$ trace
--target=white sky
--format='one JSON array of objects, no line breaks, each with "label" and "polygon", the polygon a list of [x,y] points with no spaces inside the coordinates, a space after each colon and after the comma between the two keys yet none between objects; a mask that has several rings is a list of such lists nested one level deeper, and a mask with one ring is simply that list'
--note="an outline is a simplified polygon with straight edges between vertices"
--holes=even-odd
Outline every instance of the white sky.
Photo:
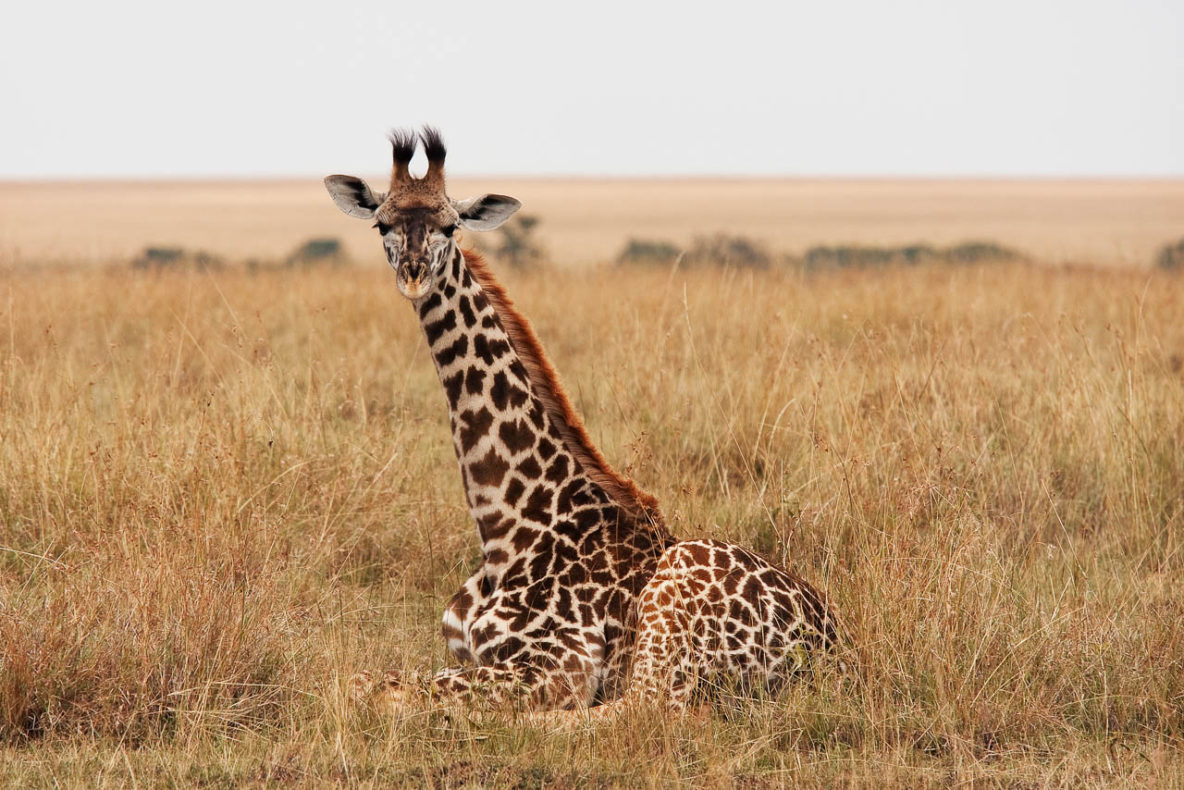
[{"label": "white sky", "polygon": [[382,172],[390,158],[384,135],[391,126],[432,121],[445,132],[453,174],[630,175],[1184,175],[1184,2],[1177,0],[930,2],[850,1],[685,3],[549,2],[226,2],[222,0],[70,2],[13,0],[0,11],[0,178],[95,176],[284,176]]}]

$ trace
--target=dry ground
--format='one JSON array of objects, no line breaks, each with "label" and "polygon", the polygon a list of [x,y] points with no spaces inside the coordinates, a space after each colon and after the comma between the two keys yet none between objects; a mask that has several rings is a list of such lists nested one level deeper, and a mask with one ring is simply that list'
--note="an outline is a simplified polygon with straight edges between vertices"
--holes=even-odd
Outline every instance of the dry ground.
[{"label": "dry ground", "polygon": [[845,680],[826,674],[773,700],[726,705],[704,722],[635,716],[616,728],[553,734],[496,720],[423,711],[396,721],[353,710],[342,698],[342,679],[360,667],[437,667],[445,660],[436,628],[442,604],[479,560],[450,446],[444,402],[412,313],[381,263],[337,270],[134,273],[126,267],[12,268],[0,274],[0,778],[13,786],[161,786],[326,785],[763,787],[857,785],[1184,786],[1184,280],[1154,272],[1013,265],[823,273],[573,269],[504,278],[537,329],[605,454],[659,496],[677,535],[730,538],[763,551],[830,591],[854,635],[854,674]]},{"label": "dry ground", "polygon": [[[560,265],[594,263],[614,258],[630,237],[686,242],[695,235],[724,232],[757,238],[775,251],[799,253],[815,244],[947,244],[984,238],[1017,247],[1045,261],[1140,267],[1149,264],[1159,246],[1184,234],[1184,181],[1071,181],[643,180],[501,179],[453,179],[449,189],[458,198],[493,190],[517,196],[542,220],[538,234]],[[311,236],[340,237],[358,261],[374,261],[377,252],[367,223],[344,220],[328,200],[318,178],[282,182],[162,183],[0,183],[0,265],[6,261],[112,260],[132,257],[148,244],[202,249],[228,257],[279,258]],[[371,180],[378,188],[386,182],[381,176]]]}]

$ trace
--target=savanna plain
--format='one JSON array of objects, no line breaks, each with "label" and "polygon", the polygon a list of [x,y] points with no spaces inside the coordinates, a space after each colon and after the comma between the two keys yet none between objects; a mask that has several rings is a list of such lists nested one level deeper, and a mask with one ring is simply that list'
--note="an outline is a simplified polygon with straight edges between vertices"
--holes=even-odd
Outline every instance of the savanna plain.
[{"label": "savanna plain", "polygon": [[[459,196],[490,188],[523,197],[549,261],[524,271],[493,263],[520,308],[530,318],[602,452],[659,499],[676,536],[722,538],[755,548],[828,591],[845,620],[847,674],[823,664],[813,678],[768,699],[725,698],[711,712],[684,719],[639,710],[610,725],[557,731],[475,711],[409,709],[397,718],[350,703],[345,682],[358,669],[442,667],[447,660],[437,627],[443,604],[480,561],[449,438],[446,405],[415,319],[365,226],[338,214],[316,180],[266,184],[1,184],[0,195],[0,784],[17,787],[433,786],[437,787],[1184,786],[1184,276],[1152,266],[1155,249],[1184,235],[1184,184],[1177,182],[464,182],[451,189]],[[1025,250],[1026,260],[808,268],[777,259],[764,268],[661,263],[618,265],[612,260],[629,237],[688,240],[712,232],[738,233],[790,254],[814,244],[991,241]],[[350,261],[336,265],[264,265],[307,237],[341,236]],[[208,249],[223,266],[130,266],[145,245]]]}]

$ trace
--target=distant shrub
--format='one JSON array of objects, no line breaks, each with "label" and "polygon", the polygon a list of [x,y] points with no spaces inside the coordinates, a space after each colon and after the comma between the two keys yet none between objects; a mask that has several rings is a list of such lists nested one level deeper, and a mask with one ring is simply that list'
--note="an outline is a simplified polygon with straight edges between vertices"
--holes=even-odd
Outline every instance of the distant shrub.
[{"label": "distant shrub", "polygon": [[847,245],[835,246],[818,246],[810,248],[805,254],[804,263],[809,268],[854,267],[865,267],[895,264],[907,264],[912,265],[936,258],[936,251],[927,245],[918,244],[900,247],[880,247]]},{"label": "distant shrub", "polygon": [[502,262],[514,268],[525,269],[538,265],[544,257],[545,250],[533,235],[541,221],[536,215],[516,215],[500,227],[492,244],[484,241],[481,236],[477,236],[479,246]]},{"label": "distant shrub", "polygon": [[678,260],[689,267],[715,267],[767,268],[774,258],[762,244],[746,237],[721,234],[696,237],[685,251],[671,242],[631,238],[617,258],[619,264],[668,264]]},{"label": "distant shrub", "polygon": [[1156,264],[1159,268],[1170,271],[1179,271],[1184,270],[1184,237],[1173,244],[1164,245],[1160,250],[1156,259]]},{"label": "distant shrub", "polygon": [[927,263],[970,264],[1023,260],[1025,256],[1016,250],[989,241],[969,241],[943,248],[921,243],[891,247],[848,245],[811,247],[804,255],[803,263],[808,268],[870,267],[888,265],[917,265]]},{"label": "distant shrub", "polygon": [[183,248],[147,247],[143,253],[140,259],[147,265],[167,266],[176,264],[182,260],[185,255]]},{"label": "distant shrub", "polygon": [[664,241],[630,238],[617,258],[617,263],[622,264],[670,264],[682,254],[681,248],[672,243]]},{"label": "distant shrub", "polygon": [[946,249],[945,254],[950,263],[971,264],[994,262],[1002,262],[1023,260],[1027,257],[1018,250],[988,241],[966,241]]},{"label": "distant shrub", "polygon": [[307,266],[324,264],[335,265],[341,265],[348,262],[341,241],[336,238],[314,238],[305,242],[286,258],[287,266]]},{"label": "distant shrub", "polygon": [[203,251],[189,251],[179,247],[155,247],[149,246],[131,262],[132,269],[142,270],[154,269],[158,270],[191,267],[197,269],[221,268],[224,262],[218,257]]},{"label": "distant shrub", "polygon": [[767,269],[773,258],[763,245],[746,237],[717,234],[709,237],[696,237],[685,254],[684,261],[687,265],[696,266],[709,265]]}]

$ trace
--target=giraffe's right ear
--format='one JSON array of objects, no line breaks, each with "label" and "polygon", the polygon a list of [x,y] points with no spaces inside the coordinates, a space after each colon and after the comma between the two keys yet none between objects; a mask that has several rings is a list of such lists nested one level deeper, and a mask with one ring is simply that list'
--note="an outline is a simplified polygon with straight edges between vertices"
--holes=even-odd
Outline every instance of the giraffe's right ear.
[{"label": "giraffe's right ear", "polygon": [[376,197],[366,183],[361,179],[352,176],[340,175],[332,175],[324,178],[324,183],[331,197],[340,210],[350,216],[361,219],[371,219],[381,203],[381,197]]}]

